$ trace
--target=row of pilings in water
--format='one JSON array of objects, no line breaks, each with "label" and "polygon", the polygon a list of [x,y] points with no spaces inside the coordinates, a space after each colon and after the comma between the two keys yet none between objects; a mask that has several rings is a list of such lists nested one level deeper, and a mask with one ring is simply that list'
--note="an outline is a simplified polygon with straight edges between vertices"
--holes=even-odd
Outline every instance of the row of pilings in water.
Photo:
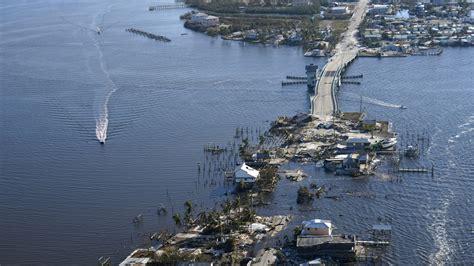
[{"label": "row of pilings in water", "polygon": [[168,38],[164,36],[154,34],[143,31],[138,29],[133,28],[129,28],[125,31],[132,33],[140,35],[145,37],[151,39],[158,41],[166,42],[170,42],[172,41]]}]

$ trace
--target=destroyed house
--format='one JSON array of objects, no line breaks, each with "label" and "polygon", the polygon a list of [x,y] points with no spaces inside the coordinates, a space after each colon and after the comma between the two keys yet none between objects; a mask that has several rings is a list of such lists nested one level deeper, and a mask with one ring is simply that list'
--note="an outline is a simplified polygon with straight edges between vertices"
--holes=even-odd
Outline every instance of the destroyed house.
[{"label": "destroyed house", "polygon": [[370,142],[367,138],[350,138],[346,141],[346,145],[348,148],[357,149],[362,149],[369,148],[371,143]]}]

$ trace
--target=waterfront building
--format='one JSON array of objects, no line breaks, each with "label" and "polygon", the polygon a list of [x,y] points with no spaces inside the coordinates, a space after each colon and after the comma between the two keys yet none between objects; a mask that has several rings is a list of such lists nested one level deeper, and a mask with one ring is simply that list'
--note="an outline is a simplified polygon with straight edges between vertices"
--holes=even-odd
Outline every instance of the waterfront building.
[{"label": "waterfront building", "polygon": [[199,12],[199,13],[192,14],[191,18],[191,22],[195,24],[199,24],[201,26],[206,27],[210,27],[217,26],[219,23],[219,18],[215,16],[211,16],[204,13]]},{"label": "waterfront building", "polygon": [[206,20],[208,16],[207,14],[199,12],[199,13],[192,14],[191,18],[191,22],[198,24],[199,24],[203,25],[201,24],[205,23]]},{"label": "waterfront building", "polygon": [[242,165],[237,167],[234,172],[234,183],[241,183],[239,182],[248,183],[255,183],[258,178],[259,178],[259,171],[243,163]]},{"label": "waterfront building", "polygon": [[205,22],[203,26],[210,27],[217,26],[219,23],[219,18],[215,16],[208,16],[205,21]]},{"label": "waterfront building", "polygon": [[292,44],[299,44],[303,41],[303,37],[302,36],[299,32],[293,31],[289,37],[288,36],[288,41]]},{"label": "waterfront building", "polygon": [[314,220],[304,221],[302,223],[302,230],[301,235],[304,236],[331,236],[333,228],[330,220],[312,219]]},{"label": "waterfront building", "polygon": [[258,40],[259,36],[258,32],[255,30],[251,30],[247,31],[245,35],[245,39],[249,41],[253,41]]},{"label": "waterfront building", "polygon": [[355,239],[351,237],[332,235],[332,225],[331,221],[327,220],[313,219],[315,220],[305,221],[302,223],[303,229],[301,233],[297,238],[297,242],[296,244],[298,255],[306,258],[323,257],[331,257],[331,258],[341,262],[347,262],[354,261],[355,257]]},{"label": "waterfront building", "polygon": [[370,141],[366,138],[350,138],[346,141],[346,145],[348,148],[357,149],[361,149],[368,148],[370,145]]},{"label": "waterfront building", "polygon": [[402,49],[399,45],[391,44],[387,44],[382,47],[382,51],[387,52],[389,51],[394,52],[401,52],[402,50]]}]

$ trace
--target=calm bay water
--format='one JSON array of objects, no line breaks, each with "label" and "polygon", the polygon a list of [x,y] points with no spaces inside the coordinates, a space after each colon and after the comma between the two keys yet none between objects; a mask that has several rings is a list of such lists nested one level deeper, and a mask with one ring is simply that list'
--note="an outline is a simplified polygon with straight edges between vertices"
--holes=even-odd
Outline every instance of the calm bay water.
[{"label": "calm bay water", "polygon": [[[279,83],[286,75],[304,75],[304,65],[315,60],[303,60],[301,48],[275,48],[224,41],[184,29],[178,17],[187,10],[180,9],[157,12],[147,12],[149,1],[60,1],[9,1],[1,4],[1,92],[2,124],[1,128],[0,263],[58,263],[95,264],[99,255],[111,256],[116,263],[143,241],[142,235],[151,231],[171,227],[171,217],[157,217],[156,210],[162,203],[170,210],[182,210],[184,201],[190,199],[204,208],[221,199],[226,189],[222,187],[197,187],[197,163],[204,161],[203,148],[209,141],[224,145],[232,139],[236,127],[262,127],[278,115],[307,110],[308,100],[305,88],[282,88]],[[101,146],[96,139],[96,120],[101,117],[108,96],[108,137],[106,145]],[[160,43],[124,31],[130,26],[169,37],[173,42]],[[139,212],[144,214],[143,226],[135,227],[131,221]],[[92,31],[97,25],[104,29],[101,36]]]},{"label": "calm bay water", "polygon": [[[156,208],[161,204],[180,211],[184,201],[190,199],[204,209],[223,198],[227,186],[197,186],[197,163],[204,161],[203,146],[210,141],[223,145],[232,140],[236,127],[264,127],[276,117],[310,109],[305,87],[281,87],[279,82],[287,75],[303,75],[305,64],[312,62],[322,65],[323,59],[305,59],[300,48],[288,47],[277,48],[223,41],[184,29],[179,18],[184,9],[148,12],[149,1],[4,1],[0,9],[1,123],[0,264],[95,264],[98,257],[105,255],[117,262],[142,243],[146,233],[163,228],[172,228],[171,217],[157,217]],[[364,73],[363,86],[344,86],[341,91],[342,107],[346,110],[358,110],[358,93],[379,101],[408,105],[407,111],[370,104],[363,105],[373,118],[392,119],[397,130],[425,130],[431,132],[432,144],[426,158],[437,166],[434,179],[427,175],[405,175],[402,183],[392,183],[378,177],[356,180],[335,178],[313,170],[313,180],[337,186],[336,190],[353,189],[373,191],[378,197],[374,199],[346,198],[337,202],[327,199],[315,202],[322,210],[317,212],[301,212],[269,207],[260,211],[269,213],[291,212],[300,218],[312,216],[332,219],[341,230],[356,232],[367,229],[379,217],[390,218],[394,226],[393,244],[386,261],[400,264],[414,262],[422,263],[451,262],[468,263],[473,260],[472,253],[474,238],[472,233],[474,154],[472,139],[474,126],[473,49],[448,49],[440,57],[417,57],[390,59],[358,59],[347,73]],[[283,183],[272,199],[284,206],[286,201],[293,201],[298,184]],[[159,43],[124,31],[130,26],[169,37],[172,43]],[[106,145],[101,146],[96,139],[96,123],[106,109],[109,120]],[[139,213],[144,213],[143,226],[134,226],[130,220]],[[104,29],[101,36],[94,32],[96,25]]]}]

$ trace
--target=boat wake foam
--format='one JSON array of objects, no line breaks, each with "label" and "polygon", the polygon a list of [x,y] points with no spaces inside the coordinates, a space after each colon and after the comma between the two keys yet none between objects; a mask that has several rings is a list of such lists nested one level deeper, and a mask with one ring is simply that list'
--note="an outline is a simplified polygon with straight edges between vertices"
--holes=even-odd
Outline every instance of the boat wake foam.
[{"label": "boat wake foam", "polygon": [[109,121],[108,116],[108,103],[112,94],[118,89],[116,88],[112,90],[107,94],[107,95],[104,103],[102,107],[102,111],[97,120],[96,118],[96,137],[99,141],[101,143],[105,143],[107,136],[108,125]]},{"label": "boat wake foam", "polygon": [[108,125],[109,121],[108,116],[109,116],[108,111],[108,105],[111,97],[118,89],[115,83],[112,79],[105,62],[104,57],[99,41],[96,38],[95,45],[98,51],[99,55],[100,68],[106,79],[106,85],[107,93],[104,101],[100,109],[100,112],[96,121],[96,137],[100,143],[105,143],[107,136]]},{"label": "boat wake foam", "polygon": [[[363,103],[371,104],[391,108],[400,108],[403,106],[386,102],[373,98],[368,97],[366,96],[362,96],[362,99]],[[360,95],[353,93],[347,92],[343,94],[347,96],[347,97],[360,100]]]}]

